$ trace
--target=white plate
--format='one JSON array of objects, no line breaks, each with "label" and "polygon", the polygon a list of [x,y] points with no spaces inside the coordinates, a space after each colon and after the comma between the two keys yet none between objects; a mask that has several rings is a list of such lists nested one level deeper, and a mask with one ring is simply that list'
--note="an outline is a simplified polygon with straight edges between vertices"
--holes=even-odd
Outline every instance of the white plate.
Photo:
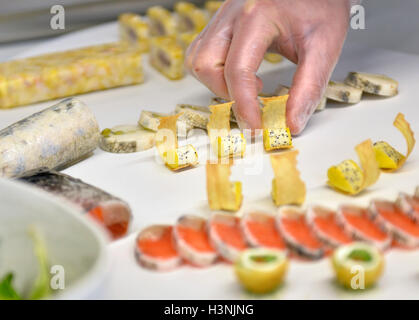
[{"label": "white plate", "polygon": [[[27,296],[38,274],[38,265],[33,249],[33,242],[29,236],[28,232],[30,228],[36,228],[44,239],[51,270],[58,270],[62,276],[64,289],[52,290],[56,295],[49,298],[79,299],[96,297],[100,291],[99,288],[103,285],[106,272],[109,268],[106,247],[107,240],[104,234],[94,223],[87,219],[77,209],[68,206],[49,194],[45,192],[26,184],[8,180],[0,179],[0,276],[2,277],[9,272],[13,272],[14,276],[13,284],[20,295]],[[51,276],[57,275],[51,272]]]},{"label": "white plate", "polygon": [[[203,164],[194,169],[176,173],[171,172],[157,161],[152,151],[127,155],[110,154],[97,149],[94,156],[64,171],[114,194],[129,202],[134,214],[132,235],[111,245],[114,266],[109,285],[105,292],[107,298],[154,298],[173,299],[240,298],[245,297],[234,282],[231,268],[221,265],[205,270],[185,268],[172,273],[157,274],[138,267],[133,256],[135,234],[142,228],[154,223],[172,223],[182,214],[199,212],[206,204],[205,169]],[[342,58],[333,75],[333,80],[343,80],[349,71],[361,71],[387,74],[400,82],[400,95],[385,99],[367,96],[358,105],[350,106],[329,103],[327,110],[314,115],[304,133],[294,139],[295,146],[300,152],[298,160],[302,177],[308,185],[307,203],[319,203],[333,208],[343,202],[366,205],[372,197],[395,198],[398,191],[412,192],[419,179],[419,153],[417,147],[403,168],[396,173],[382,175],[379,181],[365,192],[356,197],[349,197],[336,193],[325,186],[327,168],[347,158],[357,159],[354,149],[355,145],[368,138],[387,141],[403,152],[406,148],[404,140],[392,123],[398,112],[404,112],[414,131],[419,132],[419,91],[418,56],[383,50],[362,48],[347,42]],[[136,123],[142,109],[164,112],[172,111],[177,103],[207,104],[212,94],[190,76],[178,81],[169,81],[151,68],[145,55],[144,64],[146,79],[145,84],[88,94],[79,96],[94,112],[102,128],[125,123]],[[331,271],[327,261],[309,264],[293,263],[287,280],[288,284],[275,298],[350,298],[331,284]],[[414,298],[414,292],[419,292],[417,255],[393,252],[388,255],[388,268],[378,289],[361,294],[362,298]],[[244,205],[267,201],[271,186],[272,173],[268,155],[261,152],[237,162],[233,169],[232,180],[239,180],[243,183]],[[55,50],[62,50],[117,39],[116,25],[112,23],[55,39],[21,54],[27,56]],[[271,92],[279,83],[290,84],[295,67],[290,63],[271,64],[264,61],[259,72],[265,84],[264,92]],[[54,103],[48,102],[13,110],[1,111],[0,124],[6,125]],[[250,164],[246,161],[253,160],[257,161]]]}]

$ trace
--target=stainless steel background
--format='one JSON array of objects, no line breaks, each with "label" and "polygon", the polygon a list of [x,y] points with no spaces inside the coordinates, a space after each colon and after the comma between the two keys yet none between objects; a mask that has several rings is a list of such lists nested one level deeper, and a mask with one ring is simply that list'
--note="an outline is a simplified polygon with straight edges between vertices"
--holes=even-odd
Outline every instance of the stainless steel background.
[{"label": "stainless steel background", "polygon": [[[15,42],[18,41],[62,34],[60,30],[55,31],[50,29],[50,9],[52,5],[63,4],[66,10],[66,32],[83,28],[103,22],[115,20],[119,13],[130,11],[142,13],[151,5],[161,4],[171,8],[176,0],[35,0],[0,0],[0,62],[20,51],[37,44],[39,40]],[[419,11],[419,0],[363,0],[366,12],[366,30],[349,30],[348,42],[357,42],[369,47],[376,47],[406,52],[415,54],[419,54],[419,20],[417,16]],[[188,0],[193,2],[202,4],[205,0]]]},{"label": "stainless steel background", "polygon": [[[161,5],[171,8],[176,1],[174,0],[0,0],[0,43],[5,43],[10,42],[58,35],[62,33],[80,29],[108,21],[115,20],[120,13],[132,11],[130,12],[144,13],[147,8],[153,5]],[[50,21],[51,17],[50,8],[54,5],[63,5],[65,10],[65,30],[52,30],[50,27]],[[205,0],[187,0],[201,5]]]}]

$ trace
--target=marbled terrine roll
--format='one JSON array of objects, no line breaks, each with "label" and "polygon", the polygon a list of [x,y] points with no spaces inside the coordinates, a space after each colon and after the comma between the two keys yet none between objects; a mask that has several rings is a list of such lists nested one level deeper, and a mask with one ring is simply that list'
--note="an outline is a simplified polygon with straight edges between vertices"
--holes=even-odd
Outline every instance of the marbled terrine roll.
[{"label": "marbled terrine roll", "polygon": [[55,195],[71,203],[91,217],[107,230],[112,238],[116,239],[125,235],[129,228],[132,217],[131,210],[128,204],[124,201],[96,187],[86,183],[79,179],[57,172],[46,172],[20,179],[25,182],[29,183]]},{"label": "marbled terrine roll", "polygon": [[26,176],[42,171],[56,169],[72,163],[92,152],[98,145],[100,135],[98,124],[91,110],[82,102],[73,98],[69,98],[19,121],[0,131],[0,176],[9,178]]},{"label": "marbled terrine roll", "polygon": [[9,108],[27,104],[59,98],[69,97],[78,94],[128,85],[142,83],[144,79],[141,61],[142,50],[137,46],[133,46],[123,42],[118,42],[92,46],[61,52],[57,52],[16,60],[0,63],[0,108]]}]

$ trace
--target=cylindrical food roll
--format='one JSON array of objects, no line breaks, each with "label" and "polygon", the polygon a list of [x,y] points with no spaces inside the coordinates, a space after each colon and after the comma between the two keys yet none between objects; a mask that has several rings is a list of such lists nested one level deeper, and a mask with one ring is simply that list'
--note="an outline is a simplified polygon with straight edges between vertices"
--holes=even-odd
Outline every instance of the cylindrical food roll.
[{"label": "cylindrical food roll", "polygon": [[207,230],[207,219],[197,216],[189,215],[185,215],[180,217],[173,229],[173,236],[177,251],[181,257],[193,265],[200,267],[206,267],[214,263],[217,259],[218,254],[215,249],[211,245]]},{"label": "cylindrical food roll", "polygon": [[173,239],[173,227],[168,225],[152,225],[142,230],[138,235],[136,239],[135,256],[139,264],[145,268],[158,271],[169,271],[177,268],[182,264],[182,260],[175,247]]},{"label": "cylindrical food roll", "polygon": [[48,172],[38,174],[33,176],[22,178],[22,181],[27,182],[70,202],[93,218],[109,232],[114,239],[124,236],[127,232],[131,221],[131,210],[128,204],[120,199],[98,188],[88,184],[79,179],[63,174],[56,172]]},{"label": "cylindrical food roll", "polygon": [[21,120],[0,131],[0,176],[9,178],[27,176],[39,172],[59,168],[69,164],[87,155],[95,149],[98,145],[100,135],[98,124],[93,114],[85,104],[75,99],[69,98],[55,105]]},{"label": "cylindrical food roll", "polygon": [[175,149],[174,150],[170,150],[165,153],[165,158],[166,164],[169,168],[173,170],[177,170],[191,166],[194,166],[198,164],[198,155],[196,150],[193,146],[189,144]]},{"label": "cylindrical food roll", "polygon": [[0,108],[9,108],[41,101],[45,101],[57,98],[69,97],[73,95],[127,85],[137,84],[143,82],[143,76],[141,60],[141,50],[136,46],[131,46],[126,43],[118,42],[86,47],[68,51],[58,52],[17,60],[0,63]]}]

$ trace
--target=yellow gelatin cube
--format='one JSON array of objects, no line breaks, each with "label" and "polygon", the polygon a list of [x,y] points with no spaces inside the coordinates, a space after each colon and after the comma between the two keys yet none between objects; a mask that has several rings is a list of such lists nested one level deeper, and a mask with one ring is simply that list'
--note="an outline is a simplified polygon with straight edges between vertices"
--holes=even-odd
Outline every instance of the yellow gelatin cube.
[{"label": "yellow gelatin cube", "polygon": [[186,2],[178,2],[175,6],[175,11],[178,15],[179,19],[177,28],[179,33],[188,32],[198,32],[202,31],[208,22],[208,19],[204,11],[196,7],[194,4]]},{"label": "yellow gelatin cube", "polygon": [[187,32],[183,33],[179,33],[177,38],[179,43],[185,51],[194,40],[199,33],[197,32]]},{"label": "yellow gelatin cube", "polygon": [[292,139],[289,128],[287,127],[286,120],[286,107],[289,95],[282,95],[284,96],[262,97],[259,98],[263,106],[262,111],[263,137],[265,150],[268,151],[275,149],[292,148]]},{"label": "yellow gelatin cube", "polygon": [[264,58],[266,60],[269,62],[274,63],[278,63],[282,61],[283,59],[283,58],[280,54],[274,53],[267,52],[269,53],[265,53]]},{"label": "yellow gelatin cube", "polygon": [[148,18],[149,22],[150,32],[151,36],[161,36],[176,35],[176,22],[170,11],[161,6],[153,6],[148,9],[146,14]]},{"label": "yellow gelatin cube", "polygon": [[191,145],[185,145],[187,146],[180,147],[174,150],[169,150],[164,153],[164,159],[165,163],[169,168],[173,170],[177,170],[191,166],[197,165],[198,161],[198,155],[196,149]]},{"label": "yellow gelatin cube", "polygon": [[359,158],[361,166],[352,160],[345,160],[336,166],[330,167],[327,173],[328,179],[328,185],[339,191],[353,195],[360,193],[361,191],[377,182],[380,175],[380,170],[378,162],[376,159],[375,152],[371,140],[367,139],[355,147],[356,152]]},{"label": "yellow gelatin cube", "polygon": [[399,167],[399,163],[405,158],[405,156],[396,150],[390,145],[387,142],[382,141],[374,143],[374,149],[376,157],[376,159],[378,162],[380,168],[385,169],[396,169]]},{"label": "yellow gelatin cube", "polygon": [[139,15],[131,13],[126,13],[119,16],[118,20],[119,24],[119,29],[120,39],[138,47],[142,52],[149,52],[149,27],[147,23],[141,19]]},{"label": "yellow gelatin cube", "polygon": [[206,1],[205,4],[205,8],[208,13],[211,18],[217,11],[220,8],[224,1]]},{"label": "yellow gelatin cube", "polygon": [[286,128],[268,129],[264,129],[263,132],[263,137],[264,147],[266,151],[269,151],[277,149],[287,149],[292,148],[292,137],[290,131],[288,127],[284,127]]},{"label": "yellow gelatin cube", "polygon": [[151,42],[150,53],[150,61],[151,65],[168,78],[174,80],[181,79],[184,75],[183,63],[184,61],[184,54],[183,49],[180,45],[176,40],[175,36],[165,36],[153,38]]},{"label": "yellow gelatin cube", "polygon": [[196,5],[190,2],[182,1],[178,2],[177,2],[174,7],[174,11],[178,13],[187,13],[197,9]]},{"label": "yellow gelatin cube", "polygon": [[364,177],[363,172],[356,162],[352,160],[345,160],[336,166],[332,166],[328,171],[327,176],[328,174],[329,183],[334,187],[350,194],[355,194],[359,192],[363,185]]},{"label": "yellow gelatin cube", "polygon": [[224,136],[218,136],[218,144],[217,142],[218,148],[217,153],[219,158],[231,157],[238,156],[243,156],[245,152],[246,148],[246,141],[242,133],[238,133],[240,134],[236,134]]}]

